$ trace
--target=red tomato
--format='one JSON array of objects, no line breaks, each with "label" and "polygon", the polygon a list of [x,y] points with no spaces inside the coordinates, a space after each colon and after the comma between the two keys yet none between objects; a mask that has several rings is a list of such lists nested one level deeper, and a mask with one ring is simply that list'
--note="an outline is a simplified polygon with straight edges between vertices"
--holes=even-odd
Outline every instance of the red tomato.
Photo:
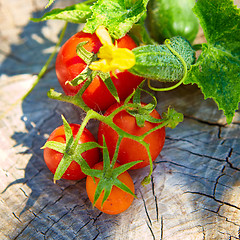
[{"label": "red tomato", "polygon": [[[102,45],[96,34],[85,33],[83,32],[79,32],[74,35],[63,45],[58,54],[56,61],[56,73],[60,84],[64,91],[68,95],[74,95],[77,93],[84,83],[81,84],[75,87],[66,84],[66,81],[70,81],[80,74],[85,68],[87,66],[85,62],[77,55],[76,50],[77,45],[81,42],[85,41],[89,42],[83,47],[90,52],[97,53]],[[91,108],[97,111],[104,111],[116,101],[109,91],[104,83],[99,76],[96,76],[90,85],[86,90],[82,96],[85,103]],[[111,78],[117,90],[119,96],[121,100],[125,99],[129,95],[131,94],[136,87],[140,84],[143,79],[142,77],[136,76],[130,73],[127,70],[122,72],[116,71],[115,73],[117,77],[116,79],[111,73]],[[136,45],[132,38],[127,35],[117,41],[118,47],[121,48],[127,48],[131,50],[136,47]]]},{"label": "red tomato", "polygon": [[[126,192],[115,186],[113,186],[110,194],[106,201],[105,201],[103,205],[102,204],[103,197],[104,193],[102,192],[100,195],[99,199],[96,201],[95,206],[97,208],[101,211],[108,214],[118,214],[128,209],[131,204],[132,203],[134,198],[131,194]],[[96,178],[95,177],[96,183],[91,176],[87,176],[86,181],[86,188],[88,196],[91,202],[93,203],[95,193],[99,180],[100,179]],[[121,182],[125,184],[133,193],[135,193],[134,184],[131,177],[127,171],[119,175],[118,178]],[[99,162],[92,168],[102,170],[103,168],[103,162]],[[120,165],[116,162],[115,167],[117,167]]]},{"label": "red tomato", "polygon": [[[123,138],[120,144],[118,156],[118,160],[120,164],[123,164],[134,161],[142,160],[144,161],[135,165],[130,169],[135,169],[142,168],[150,164],[146,149],[143,145],[136,141],[128,138]],[[113,121],[117,126],[123,130],[128,133],[136,136],[140,136],[158,125],[158,124],[145,121],[144,127],[140,127],[137,125],[135,117],[131,116],[127,111],[123,110],[114,116]],[[147,135],[143,140],[150,145],[150,153],[153,161],[157,158],[163,147],[165,140],[165,128],[163,127]],[[115,151],[118,135],[116,131],[106,124],[102,122],[100,122],[98,133],[98,141],[101,146],[103,143],[103,135],[105,138],[108,149],[110,157],[112,158]],[[118,104],[118,103],[113,105],[105,112],[105,116],[111,113],[120,106],[122,105],[122,103]],[[153,110],[150,115],[157,119],[161,118],[157,111]]]},{"label": "red tomato", "polygon": [[[63,154],[49,148],[45,148],[44,151],[44,159],[49,169],[54,174],[63,156]],[[63,179],[74,180],[78,180],[82,179],[87,176],[81,171],[80,165],[76,162],[72,161],[70,165],[65,172],[62,177]],[[95,148],[82,153],[82,156],[86,161],[90,167],[93,167],[99,160],[99,149]],[[51,134],[48,139],[48,141],[54,141],[62,143],[66,143],[66,138],[64,130],[64,126],[62,125],[54,130]],[[85,128],[79,141],[79,144],[89,142],[94,142],[96,141],[94,137],[90,131]],[[70,124],[73,133],[73,137],[75,138],[77,134],[80,127],[80,125],[78,124]]]}]

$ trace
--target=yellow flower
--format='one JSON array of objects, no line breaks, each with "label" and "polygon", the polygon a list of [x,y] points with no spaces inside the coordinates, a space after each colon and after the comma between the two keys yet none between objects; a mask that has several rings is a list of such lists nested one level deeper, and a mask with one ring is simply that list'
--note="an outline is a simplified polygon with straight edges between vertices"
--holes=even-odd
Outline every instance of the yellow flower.
[{"label": "yellow flower", "polygon": [[102,26],[101,26],[97,28],[96,33],[98,37],[103,45],[99,50],[98,56],[99,60],[90,64],[89,68],[93,70],[99,70],[103,72],[113,72],[118,69],[118,70],[123,71],[127,69],[129,69],[135,65],[135,57],[134,53],[130,50],[126,48],[118,48],[117,45],[114,45],[110,36],[107,30]]}]

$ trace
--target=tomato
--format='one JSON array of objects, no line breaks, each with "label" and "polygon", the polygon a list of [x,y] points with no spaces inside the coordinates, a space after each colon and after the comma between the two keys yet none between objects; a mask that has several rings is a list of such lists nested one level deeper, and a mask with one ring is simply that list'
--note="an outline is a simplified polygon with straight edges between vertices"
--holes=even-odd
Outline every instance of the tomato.
[{"label": "tomato", "polygon": [[[80,74],[84,70],[87,65],[76,53],[76,48],[79,43],[86,41],[89,42],[83,47],[90,52],[97,53],[102,45],[96,34],[85,33],[81,31],[72,36],[61,48],[57,56],[56,63],[56,74],[60,84],[64,91],[68,95],[75,95],[80,89],[83,86],[84,82],[77,86],[71,86],[65,82],[70,81]],[[109,106],[116,102],[115,98],[112,95],[104,83],[99,76],[96,76],[90,85],[83,94],[82,97],[85,103],[91,108],[97,111],[102,111],[106,110]],[[111,74],[111,78],[117,90],[119,96],[121,100],[125,99],[129,95],[133,92],[133,91],[141,82],[144,78],[131,74],[126,70],[122,72],[118,71],[115,72],[117,78]],[[131,50],[137,46],[130,36],[126,35],[122,38],[116,41],[119,48],[127,48]]]},{"label": "tomato", "polygon": [[[142,168],[150,164],[149,159],[146,148],[138,142],[134,140],[124,137],[120,144],[118,156],[118,163],[123,164],[134,161],[142,160],[144,161],[135,165],[130,169],[135,169]],[[114,116],[113,121],[117,126],[123,130],[128,133],[136,136],[140,136],[158,125],[158,124],[145,121],[144,126],[140,128],[137,124],[135,118],[126,111],[124,110],[118,113]],[[163,147],[165,140],[165,128],[163,127],[159,129],[150,133],[144,138],[144,142],[148,143],[150,148],[150,153],[153,161],[157,158]],[[105,123],[100,122],[99,126],[98,135],[98,141],[101,146],[103,143],[103,136],[104,136],[108,149],[110,157],[112,158],[114,154],[118,138],[118,133]],[[107,116],[120,106],[123,105],[118,103],[113,105],[106,111],[104,115]],[[161,118],[157,111],[154,109],[150,115],[155,118],[159,119]]]},{"label": "tomato", "polygon": [[[44,158],[45,162],[49,169],[54,174],[63,156],[63,154],[54,150],[49,148],[45,148],[44,151]],[[87,176],[81,171],[80,165],[76,162],[72,161],[70,165],[65,172],[62,177],[63,179],[74,180],[78,180],[82,179]],[[99,149],[95,148],[82,153],[82,156],[86,161],[90,167],[93,167],[99,160]],[[62,125],[54,130],[50,135],[48,139],[48,141],[54,141],[62,143],[66,143],[66,138],[64,130],[64,126]],[[85,128],[79,141],[79,144],[89,142],[96,142],[96,140],[90,131]],[[80,127],[80,125],[78,124],[70,124],[71,129],[72,129],[74,139],[77,134]]]},{"label": "tomato", "polygon": [[[118,214],[128,209],[132,202],[133,202],[134,196],[130,194],[115,186],[113,186],[110,194],[106,201],[105,201],[103,205],[102,204],[102,203],[104,192],[101,193],[99,198],[98,199],[95,204],[95,207],[99,209],[101,211],[108,214]],[[86,188],[89,199],[93,204],[94,200],[94,197],[95,193],[99,180],[100,179],[96,178],[95,177],[96,183],[91,176],[87,176],[86,181]],[[127,171],[124,172],[118,176],[118,179],[123,183],[134,193],[135,193],[134,184],[131,177]],[[92,168],[102,170],[103,168],[103,162],[99,162]],[[117,162],[114,167],[118,167],[119,165]]]}]

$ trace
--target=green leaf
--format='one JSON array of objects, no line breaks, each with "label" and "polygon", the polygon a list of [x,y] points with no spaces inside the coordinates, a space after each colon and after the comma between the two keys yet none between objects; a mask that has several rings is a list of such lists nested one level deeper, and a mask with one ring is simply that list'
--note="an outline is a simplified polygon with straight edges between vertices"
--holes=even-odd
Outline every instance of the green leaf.
[{"label": "green leaf", "polygon": [[113,38],[118,39],[124,36],[132,27],[135,22],[136,24],[146,11],[146,6],[147,0],[111,0],[113,1],[105,0],[98,0],[91,8],[92,12],[93,12],[92,16],[88,19],[83,31],[91,33],[95,32],[97,28],[101,25],[105,26],[108,30],[110,34]]},{"label": "green leaf", "polygon": [[66,149],[66,144],[54,141],[47,141],[41,149],[49,148],[61,153],[64,153]]},{"label": "green leaf", "polygon": [[102,206],[105,201],[106,201],[110,194],[113,187],[113,184],[106,183],[108,184],[105,184],[104,190],[104,194],[103,199],[101,205]]},{"label": "green leaf", "polygon": [[64,116],[62,114],[63,126],[64,124],[64,129],[66,140],[66,149],[68,150],[71,146],[74,140],[72,130],[70,126]]},{"label": "green leaf", "polygon": [[172,129],[176,127],[179,123],[183,121],[184,117],[183,114],[176,111],[175,110],[175,109],[169,107],[167,112],[164,112],[162,115],[165,121],[167,121],[167,123],[166,127],[172,128]]},{"label": "green leaf", "polygon": [[84,82],[89,76],[90,75],[92,71],[87,67],[79,74],[79,75],[72,80],[70,81],[66,81],[66,84],[68,84],[72,86],[77,86]]},{"label": "green leaf", "polygon": [[79,156],[81,156],[81,154],[89,150],[96,148],[102,148],[102,146],[101,146],[96,142],[87,142],[79,144],[78,144],[74,152],[74,157],[75,161],[79,163],[81,166],[82,157],[79,161]]},{"label": "green leaf", "polygon": [[88,41],[83,41],[85,42],[82,42],[77,45],[76,52],[79,57],[88,65],[93,61],[93,58],[95,54],[86,50],[84,47],[84,45],[88,43]]},{"label": "green leaf", "polygon": [[200,20],[200,23],[204,31],[205,37],[206,35],[207,44],[203,44],[202,52],[195,65],[192,66],[184,83],[187,84],[197,84],[202,91],[205,98],[212,98],[218,105],[219,109],[223,110],[227,120],[227,123],[230,124],[238,107],[240,99],[240,17],[240,10],[235,6],[231,0],[213,0],[209,1],[203,0],[198,0],[193,10]]},{"label": "green leaf", "polygon": [[98,178],[102,178],[103,174],[103,171],[101,170],[95,169],[91,169],[88,164],[85,160],[80,154],[79,156],[75,158],[77,160],[75,160],[81,167],[82,172],[86,175],[92,176],[93,178],[96,177]]},{"label": "green leaf", "polygon": [[69,166],[73,160],[72,160],[71,156],[70,156],[66,154],[65,153],[59,164],[55,172],[54,177],[54,181],[61,179],[61,178],[66,171]]},{"label": "green leaf", "polygon": [[103,81],[110,92],[117,102],[121,102],[120,101],[117,90],[110,76],[110,73],[98,72],[97,73],[99,74],[97,74]]},{"label": "green leaf", "polygon": [[118,179],[115,179],[114,184],[115,186],[121,189],[126,192],[131,194],[132,195],[136,198],[138,197],[123,183]]},{"label": "green leaf", "polygon": [[[108,171],[110,167],[110,158],[108,150],[104,136],[103,137],[103,171],[105,174],[107,170]],[[112,174],[112,171],[110,171],[109,174],[106,175],[108,175]]]},{"label": "green leaf", "polygon": [[128,170],[135,165],[143,161],[141,160],[137,160],[139,161],[135,161],[124,164],[114,169],[113,173],[113,177],[116,178],[122,173]]},{"label": "green leaf", "polygon": [[[31,18],[32,21],[37,22],[49,20],[62,20],[73,23],[85,23],[87,18],[89,18],[90,17],[92,13],[89,5],[83,3],[80,3],[67,7],[63,9],[59,9],[59,8],[51,10],[51,11],[46,13],[40,18]],[[53,1],[50,1],[47,7],[51,5]]]},{"label": "green leaf", "polygon": [[[109,187],[109,179],[101,178],[99,182],[98,183],[95,193],[94,198],[93,205],[93,207],[100,196],[103,191],[104,191],[106,187]],[[103,205],[104,201],[102,201],[101,205]],[[110,186],[112,187],[111,184]]]}]

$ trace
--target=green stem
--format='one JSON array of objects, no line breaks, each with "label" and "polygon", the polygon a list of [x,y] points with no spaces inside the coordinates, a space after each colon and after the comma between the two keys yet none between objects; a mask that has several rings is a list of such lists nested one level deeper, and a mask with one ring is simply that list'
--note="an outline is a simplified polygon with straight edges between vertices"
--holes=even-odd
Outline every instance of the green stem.
[{"label": "green stem", "polygon": [[57,92],[52,89],[48,92],[48,96],[49,98],[57,100],[66,102],[71,103],[77,106],[83,110],[83,111],[87,112],[91,110],[86,104],[83,99],[82,96],[84,92],[91,83],[92,79],[92,76],[89,77],[91,78],[86,79],[83,85],[80,89],[76,95],[72,96],[67,95],[62,93]]},{"label": "green stem", "polygon": [[158,88],[152,87],[150,83],[150,79],[148,79],[148,86],[151,90],[158,91],[169,91],[174,89],[181,85],[184,81],[187,75],[187,65],[185,61],[181,55],[173,49],[170,45],[170,41],[168,38],[166,41],[165,39],[165,44],[172,53],[179,59],[183,66],[184,70],[184,74],[181,80],[176,84],[170,87],[166,88]]},{"label": "green stem", "polygon": [[73,154],[76,149],[81,136],[84,130],[84,129],[89,121],[92,119],[96,119],[101,120],[105,118],[105,117],[98,113],[93,110],[89,110],[86,115],[83,121],[82,122],[75,139],[70,149],[70,155],[71,153]]},{"label": "green stem", "polygon": [[65,24],[60,35],[58,42],[56,44],[54,49],[52,53],[43,67],[40,71],[30,90],[20,99],[23,100],[32,92],[32,91],[39,82],[42,77],[43,77],[47,70],[49,65],[56,54],[60,45],[65,34],[68,23],[66,21]]},{"label": "green stem", "polygon": [[123,136],[119,136],[118,139],[115,150],[114,155],[112,159],[111,166],[113,168],[117,160],[119,150],[120,144],[123,138]]},{"label": "green stem", "polygon": [[151,177],[153,170],[153,166],[152,157],[150,152],[150,148],[149,143],[148,145],[146,142],[142,143],[142,145],[146,148],[149,160],[149,164],[150,168],[148,176],[147,176],[143,179],[142,184],[142,185],[146,186],[145,185],[150,183]]}]

